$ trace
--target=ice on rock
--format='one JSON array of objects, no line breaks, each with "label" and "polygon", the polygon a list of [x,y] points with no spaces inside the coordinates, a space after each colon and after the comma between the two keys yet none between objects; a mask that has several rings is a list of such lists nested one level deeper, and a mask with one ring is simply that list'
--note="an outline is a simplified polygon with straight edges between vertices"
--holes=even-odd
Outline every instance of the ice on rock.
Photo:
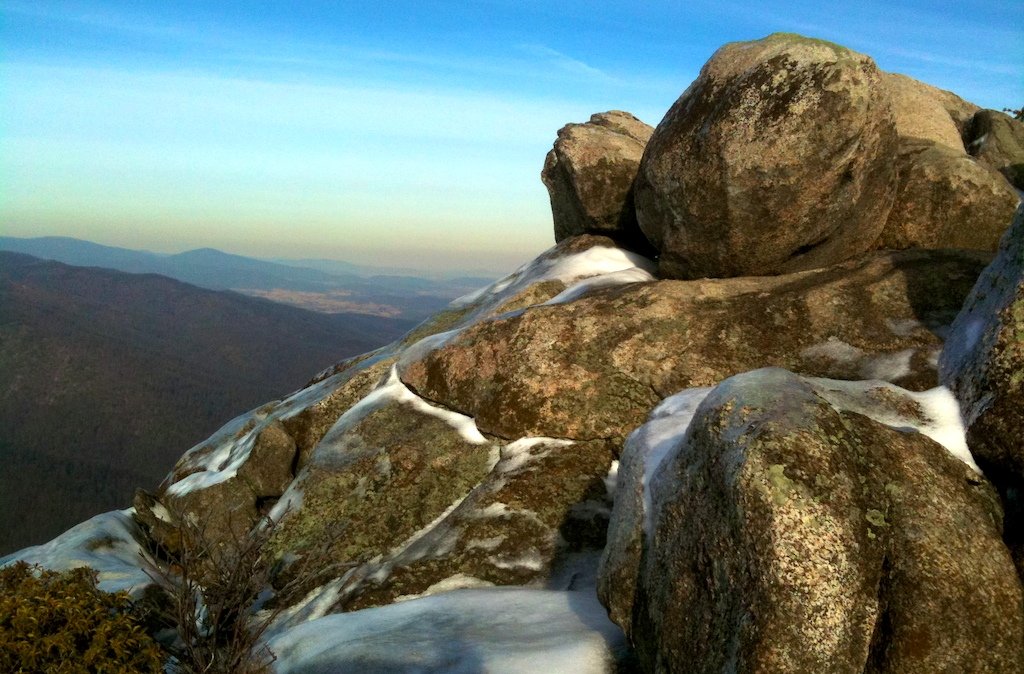
[{"label": "ice on rock", "polygon": [[[837,409],[862,414],[880,423],[900,431],[921,433],[943,446],[951,454],[980,474],[981,472],[967,446],[965,428],[958,403],[950,390],[945,385],[922,392],[913,392],[884,381],[847,381],[818,378],[807,378],[818,393]],[[916,414],[897,411],[892,405],[887,405],[877,396],[879,392],[914,403],[917,409]]]},{"label": "ice on rock", "polygon": [[420,594],[414,595],[401,595],[395,598],[394,603],[412,600],[461,589],[470,589],[489,588],[494,587],[494,583],[464,574],[459,573],[437,582],[430,586]]},{"label": "ice on rock", "polygon": [[636,476],[640,476],[645,532],[650,535],[652,523],[651,483],[666,455],[681,443],[690,424],[699,406],[711,391],[710,386],[683,390],[665,399],[651,412],[648,422],[636,429],[627,439],[622,455],[622,463],[617,470],[617,479],[621,475],[623,484],[633,484]]},{"label": "ice on rock", "polygon": [[638,267],[634,267],[587,278],[576,282],[551,299],[543,304],[550,305],[566,303],[576,300],[595,289],[635,283],[655,281],[656,277],[646,269]]},{"label": "ice on rock", "polygon": [[454,300],[450,306],[463,307],[482,300],[488,303],[493,299],[509,297],[530,285],[551,280],[556,280],[568,284],[584,278],[612,274],[629,270],[637,270],[633,276],[624,276],[619,283],[627,283],[636,280],[653,280],[656,264],[644,256],[617,248],[605,246],[595,246],[579,253],[553,258],[542,255],[503,278],[490,285]]},{"label": "ice on rock", "polygon": [[157,564],[139,542],[143,537],[132,517],[134,510],[128,509],[103,513],[77,525],[47,543],[23,549],[0,559],[0,567],[22,561],[58,571],[88,566],[98,572],[98,585],[101,590],[109,592],[126,591],[138,596],[152,581],[150,573],[159,577]]},{"label": "ice on rock", "polygon": [[272,421],[289,419],[322,400],[348,380],[342,372],[316,384],[296,392],[276,404],[265,405],[237,417],[226,424],[207,440],[188,450],[179,463],[179,468],[189,472],[187,476],[171,484],[166,491],[167,495],[178,496],[226,481],[236,476],[238,471],[247,461],[258,436]]},{"label": "ice on rock", "polygon": [[[419,361],[432,351],[442,347],[454,339],[467,328],[485,319],[513,296],[531,286],[548,281],[557,281],[570,286],[543,304],[558,304],[574,301],[594,289],[655,280],[656,263],[646,257],[618,248],[606,246],[595,246],[582,252],[550,258],[551,250],[490,285],[454,300],[449,306],[453,310],[465,310],[469,312],[460,318],[453,329],[425,337],[402,351],[397,362],[397,370],[402,373],[411,364]],[[509,317],[525,310],[521,308],[500,315]]]},{"label": "ice on rock", "polygon": [[[831,335],[826,341],[803,349],[800,354],[806,358],[823,358],[842,365],[848,365],[864,379],[874,379],[895,380],[908,375],[912,372],[911,364],[915,349],[907,349],[896,352],[874,354],[866,352]],[[890,322],[890,327],[894,330],[912,330],[919,324],[915,321],[896,323]]]},{"label": "ice on rock", "polygon": [[915,350],[911,348],[891,353],[886,353],[867,358],[861,365],[860,370],[861,376],[868,379],[896,380],[911,374],[911,363]]},{"label": "ice on rock", "polygon": [[346,411],[328,431],[320,442],[320,446],[328,447],[342,437],[347,431],[372,412],[388,404],[397,403],[410,405],[418,412],[437,418],[451,426],[467,442],[474,444],[487,444],[487,440],[479,431],[471,417],[447,410],[430,404],[407,388],[398,376],[396,367],[392,366],[387,380]]},{"label": "ice on rock", "polygon": [[[574,444],[572,440],[541,437],[525,437],[500,447],[500,460],[495,468],[502,473],[511,473],[519,470],[532,461],[548,456],[552,448],[568,446]],[[536,452],[532,451],[539,446],[546,448]]]},{"label": "ice on rock", "polygon": [[626,652],[625,639],[618,627],[610,622],[594,593],[505,588],[456,590],[381,607],[323,617],[289,629],[268,642],[277,659],[273,668],[279,674],[298,672],[362,672],[423,673],[427,672],[513,674],[544,672],[604,673],[613,670],[613,661]]}]

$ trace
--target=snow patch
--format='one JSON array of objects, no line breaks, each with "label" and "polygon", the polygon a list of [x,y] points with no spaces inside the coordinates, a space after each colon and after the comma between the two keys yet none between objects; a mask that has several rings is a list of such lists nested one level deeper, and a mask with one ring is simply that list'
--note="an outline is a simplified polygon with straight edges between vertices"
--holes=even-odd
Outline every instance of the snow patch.
[{"label": "snow patch", "polygon": [[497,548],[506,540],[506,536],[496,536],[482,539],[470,539],[465,545],[466,550],[479,549],[490,551]]},{"label": "snow patch", "polygon": [[442,347],[463,331],[467,326],[464,327],[446,331],[427,336],[419,340],[403,350],[398,360],[397,366],[399,370],[402,370],[410,364],[418,361],[422,359],[431,352]]},{"label": "snow patch", "polygon": [[[972,468],[977,473],[981,473],[966,444],[965,430],[958,403],[951,391],[945,385],[922,392],[913,392],[884,381],[848,381],[814,378],[807,378],[814,386],[817,392],[837,409],[861,413],[879,423],[901,431],[919,432],[943,446],[951,454]],[[903,414],[871,396],[871,390],[882,390],[916,404],[919,415]]]},{"label": "snow patch", "polygon": [[348,379],[343,372],[294,393],[277,403],[263,406],[237,417],[225,425],[206,441],[188,450],[178,465],[180,469],[193,472],[169,486],[166,491],[167,495],[178,496],[226,481],[236,476],[238,471],[247,461],[257,438],[267,425],[276,420],[288,419],[323,400]]},{"label": "snow patch", "polygon": [[545,567],[545,560],[536,549],[530,548],[527,552],[515,557],[506,556],[498,557],[491,557],[487,560],[496,567],[509,570],[514,569],[523,568],[534,571],[539,571]]},{"label": "snow patch", "polygon": [[155,518],[163,522],[173,525],[175,524],[173,519],[165,506],[158,502],[154,501],[150,510]]},{"label": "snow patch", "polygon": [[614,660],[626,653],[625,639],[618,627],[609,621],[594,592],[564,592],[510,588],[462,589],[376,608],[327,616],[290,629],[268,642],[277,659],[273,666],[277,674],[296,672],[370,671],[400,673],[425,672],[448,672],[504,674],[534,672],[572,672],[583,674],[610,672]]},{"label": "snow patch", "polygon": [[[419,541],[425,537],[436,528],[455,510],[462,504],[472,491],[471,490],[451,504],[432,521],[420,530],[414,533],[396,548],[392,552],[392,557],[395,558],[408,551]],[[407,556],[407,561],[419,559],[425,556],[430,552],[439,556],[446,554],[456,541],[452,540],[447,542],[443,549],[423,550],[412,556]]]},{"label": "snow patch", "polygon": [[447,410],[430,404],[414,393],[399,379],[396,366],[392,367],[387,381],[380,390],[382,397],[386,397],[399,403],[411,405],[416,411],[441,420],[456,430],[465,441],[474,444],[487,444],[488,440],[480,433],[474,421],[471,417]]},{"label": "snow patch", "polygon": [[284,493],[274,505],[268,514],[267,519],[263,520],[264,524],[269,525],[270,521],[279,522],[288,514],[293,514],[301,509],[304,501],[304,494],[301,486],[303,474],[299,474],[289,485]]},{"label": "snow patch", "polygon": [[88,566],[98,572],[98,587],[105,592],[127,591],[137,596],[153,582],[150,574],[159,575],[157,564],[139,542],[143,536],[133,518],[134,509],[103,513],[77,525],[47,543],[23,549],[0,559],[0,567],[22,561],[58,571]]},{"label": "snow patch", "polygon": [[252,427],[237,434],[223,441],[212,451],[191,463],[188,468],[199,468],[198,472],[192,473],[172,484],[165,490],[168,496],[180,496],[196,490],[206,488],[233,478],[248,459],[257,437],[264,428],[264,424],[256,422],[254,417]]},{"label": "snow patch", "polygon": [[348,430],[371,413],[390,403],[408,404],[421,413],[437,418],[449,425],[467,442],[474,444],[487,444],[488,440],[480,433],[471,417],[431,405],[410,390],[399,378],[396,366],[392,366],[385,382],[368,394],[345,412],[328,431],[320,442],[320,446],[328,446],[345,435]]},{"label": "snow patch", "polygon": [[485,507],[478,509],[473,512],[473,516],[477,518],[492,518],[505,517],[513,514],[516,512],[507,506],[507,504],[499,502],[494,502]]},{"label": "snow patch", "polygon": [[294,605],[284,610],[266,630],[264,638],[269,640],[278,635],[285,633],[292,627],[318,619],[326,615],[336,603],[340,597],[342,588],[354,571],[349,569],[344,575],[310,591],[305,597]]},{"label": "snow patch", "polygon": [[641,483],[645,534],[651,537],[653,507],[651,499],[651,483],[668,453],[680,444],[699,406],[711,391],[711,386],[687,389],[666,398],[651,412],[648,422],[638,428],[628,437],[623,450],[623,460],[635,461],[639,460],[643,469]]},{"label": "snow patch", "polygon": [[909,337],[915,330],[926,327],[920,321],[914,318],[900,319],[892,319],[888,318],[884,321],[895,336],[902,337]]},{"label": "snow patch", "polygon": [[808,347],[801,351],[802,356],[808,358],[826,358],[841,363],[848,363],[858,361],[865,355],[864,351],[841,340],[831,335],[825,342]]},{"label": "snow patch", "polygon": [[[508,473],[517,471],[530,462],[547,456],[552,448],[569,446],[575,443],[570,440],[542,437],[529,437],[519,439],[500,448],[500,461],[497,467],[500,473]],[[539,445],[548,446],[547,450],[534,453],[533,449]]]},{"label": "snow patch", "polygon": [[618,476],[618,472],[620,463],[619,460],[613,460],[608,473],[603,480],[605,485],[607,495],[610,499],[614,499],[615,494],[617,490]]},{"label": "snow patch", "polygon": [[860,375],[867,379],[895,380],[911,374],[911,360],[916,349],[910,348],[897,352],[881,354],[866,359],[860,366]]},{"label": "snow patch", "polygon": [[[632,277],[641,280],[653,280],[656,264],[646,257],[614,247],[595,246],[582,252],[558,257],[548,257],[544,254],[524,265],[509,275],[488,286],[457,299],[449,305],[454,308],[463,307],[482,300],[492,300],[502,296],[511,296],[530,285],[551,280],[556,280],[568,284],[583,278],[611,274],[635,269],[646,273],[648,278],[642,278],[639,272]],[[635,282],[628,280],[622,280],[618,283]]]},{"label": "snow patch", "polygon": [[[916,349],[910,348],[896,352],[872,354],[830,335],[826,341],[806,348],[801,351],[801,356],[810,359],[827,359],[841,365],[846,365],[856,370],[861,378],[868,379],[895,380],[911,374],[911,361]],[[919,324],[909,318],[908,321],[896,322],[890,321],[890,328],[895,332],[906,329],[911,330]]]},{"label": "snow patch", "polygon": [[424,592],[414,595],[401,595],[395,598],[394,603],[397,603],[430,596],[446,592],[462,589],[474,589],[494,587],[494,583],[471,576],[463,574],[457,574],[437,582],[427,588]]},{"label": "snow patch", "polygon": [[552,305],[566,303],[574,301],[596,289],[642,282],[648,282],[657,280],[655,276],[648,270],[638,267],[633,267],[581,280],[573,284],[557,295],[543,304]]}]

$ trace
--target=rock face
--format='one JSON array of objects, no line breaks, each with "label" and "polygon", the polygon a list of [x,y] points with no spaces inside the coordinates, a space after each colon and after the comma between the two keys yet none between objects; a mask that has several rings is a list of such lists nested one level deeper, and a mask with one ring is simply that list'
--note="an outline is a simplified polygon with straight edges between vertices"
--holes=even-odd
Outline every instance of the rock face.
[{"label": "rock face", "polygon": [[[945,423],[959,424],[954,410],[950,423],[934,417],[935,406],[874,381],[857,384],[804,379],[772,368],[736,376],[715,388],[660,450],[661,459],[638,475],[621,474],[622,490],[647,475],[646,504],[620,510],[617,504],[601,580],[601,592],[615,619],[626,628],[646,671],[899,672],[971,671],[1012,672],[1024,661],[1024,597],[1000,534],[1002,513],[996,493],[976,471],[924,434],[906,430],[914,425],[949,443]],[[616,539],[640,531],[643,553],[628,555],[631,546]],[[636,588],[616,582],[636,569]]]},{"label": "rock face", "polygon": [[657,127],[644,154],[635,186],[639,226],[660,252],[659,271],[663,277],[688,278],[775,274],[813,268],[842,261],[867,250],[878,236],[894,199],[896,139],[889,94],[872,59],[833,44],[792,35],[777,34],[755,42],[731,44],[719,49]]},{"label": "rock face", "polygon": [[899,185],[896,200],[884,229],[876,245],[881,248],[900,249],[913,247],[926,248],[961,248],[994,251],[1012,218],[1019,201],[1018,192],[995,170],[974,160],[961,149],[953,149],[937,142],[901,138],[898,163]]},{"label": "rock face", "polygon": [[[998,171],[1012,164],[1012,148],[1014,141],[1010,127],[969,103],[949,92],[940,90],[902,75],[883,74],[883,79],[893,101],[894,117],[899,138],[897,163],[898,187],[895,202],[875,247],[887,249],[922,248],[960,248],[995,251],[1017,205],[1020,196]],[[980,138],[971,146],[976,158],[968,154],[964,143]],[[994,122],[1000,133],[988,133]]]},{"label": "rock face", "polygon": [[[270,557],[281,561],[283,582],[300,575],[316,583],[329,581],[329,599],[298,610],[306,619],[329,611],[361,609],[453,589],[497,585],[529,585],[563,590],[592,581],[611,508],[607,479],[617,451],[611,441],[586,442],[522,435],[506,439],[479,433],[473,419],[419,397],[398,380],[394,369],[398,360],[413,359],[443,344],[453,331],[550,301],[565,302],[598,288],[653,280],[651,261],[616,247],[607,237],[588,235],[568,239],[502,280],[463,299],[389,348],[342,363],[316,377],[306,389],[234,420],[211,439],[187,453],[155,495],[139,494],[135,516],[154,542],[174,554],[177,516],[200,519],[211,542],[231,544],[267,512],[279,525],[270,542]],[[337,569],[335,576],[323,576],[317,567]]]},{"label": "rock face", "polygon": [[908,251],[899,253],[877,253],[833,268],[776,277],[640,283],[595,292],[573,302],[538,306],[470,326],[429,351],[404,357],[399,364],[401,379],[422,397],[473,416],[481,431],[510,439],[531,435],[590,440],[624,438],[662,397],[682,388],[712,385],[730,375],[770,364],[824,377],[889,379],[916,389],[935,385],[934,361],[942,341],[936,334],[952,321],[988,255],[947,251]]},{"label": "rock face", "polygon": [[942,381],[951,387],[957,395],[967,426],[968,441],[979,462],[1000,490],[1007,513],[1004,538],[1011,550],[1020,575],[1024,579],[1024,263],[1024,205],[1004,237],[997,257],[981,276],[956,319],[939,362]]},{"label": "rock face", "polygon": [[971,122],[972,118],[979,108],[950,92],[939,89],[901,74],[883,73],[882,78],[891,96],[896,129],[899,137],[919,141],[931,141],[960,152],[964,151],[965,145],[963,137]]},{"label": "rock face", "polygon": [[307,463],[310,452],[342,412],[365,396],[388,371],[391,361],[371,358],[358,361],[343,371],[316,382],[285,400],[267,404],[228,423],[213,436],[185,453],[154,495],[139,490],[134,499],[135,517],[155,545],[174,555],[180,548],[180,517],[192,517],[201,530],[200,534],[212,544],[231,544],[242,539],[254,524],[273,507],[292,482],[297,471]]},{"label": "rock face", "polygon": [[627,112],[610,111],[593,115],[588,122],[581,124],[568,124],[558,131],[558,137],[546,158],[541,176],[550,196],[556,242],[585,233],[606,234],[643,251],[649,247],[637,224],[633,196],[633,184],[642,154],[654,129]]},{"label": "rock face", "polygon": [[1017,189],[1024,190],[1024,124],[1003,113],[992,110],[981,110],[974,115],[966,132],[968,148],[971,154],[981,162],[1001,172]]},{"label": "rock face", "polygon": [[980,464],[998,483],[1024,486],[1024,208],[1020,208],[1004,238],[996,258],[984,271],[954,322],[948,342],[940,358],[941,380],[952,388],[960,401],[968,430],[968,441]]}]

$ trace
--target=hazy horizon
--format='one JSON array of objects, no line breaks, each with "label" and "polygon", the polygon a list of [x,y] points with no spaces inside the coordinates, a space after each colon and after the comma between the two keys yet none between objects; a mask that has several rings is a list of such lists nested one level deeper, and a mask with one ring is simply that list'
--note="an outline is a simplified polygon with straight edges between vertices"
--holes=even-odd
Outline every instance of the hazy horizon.
[{"label": "hazy horizon", "polygon": [[[518,261],[513,267],[497,266],[463,266],[475,260],[455,257],[453,265],[437,269],[426,266],[416,266],[421,260],[413,259],[409,264],[393,263],[386,260],[378,262],[373,257],[354,259],[343,257],[320,257],[276,255],[251,255],[232,250],[208,246],[180,245],[159,249],[127,246],[119,244],[62,235],[17,236],[0,233],[0,237],[7,237],[17,240],[34,240],[67,239],[100,245],[106,247],[144,253],[170,256],[200,250],[216,250],[220,252],[270,262],[275,262],[283,264],[320,261],[335,262],[366,268],[371,271],[392,274],[404,272],[420,272],[431,277],[448,277],[460,275],[480,274],[493,277],[506,274],[523,263]],[[5,246],[0,246],[0,250],[6,250]]]},{"label": "hazy horizon", "polygon": [[462,6],[437,1],[349,7],[326,2],[229,4],[216,3],[0,2],[2,20],[0,150],[0,233],[18,237],[69,236],[114,246],[169,253],[204,246],[258,258],[325,258],[378,266],[510,270],[553,244],[549,202],[538,173],[559,127],[607,109],[626,109],[654,126],[715,50],[728,41],[755,39],[779,30],[826,38],[870,55],[887,71],[901,72],[995,109],[1024,104],[1024,10],[1019,1],[966,2],[939,8],[935,2],[867,2],[831,7],[814,2],[658,2],[634,4],[491,2]]}]

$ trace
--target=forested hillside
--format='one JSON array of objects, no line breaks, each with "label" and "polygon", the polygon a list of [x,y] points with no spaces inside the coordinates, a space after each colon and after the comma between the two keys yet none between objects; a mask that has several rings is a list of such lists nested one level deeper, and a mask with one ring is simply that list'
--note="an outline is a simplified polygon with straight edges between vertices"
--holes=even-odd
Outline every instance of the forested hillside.
[{"label": "forested hillside", "polygon": [[209,434],[226,419],[302,386],[317,370],[390,341],[410,327],[410,322],[362,315],[320,314],[233,293],[206,290],[156,275],[137,275],[39,260],[26,255],[2,252],[0,258],[0,418],[0,551],[5,552],[48,539],[74,523],[97,512],[127,506],[135,487],[159,483],[182,451]]}]

